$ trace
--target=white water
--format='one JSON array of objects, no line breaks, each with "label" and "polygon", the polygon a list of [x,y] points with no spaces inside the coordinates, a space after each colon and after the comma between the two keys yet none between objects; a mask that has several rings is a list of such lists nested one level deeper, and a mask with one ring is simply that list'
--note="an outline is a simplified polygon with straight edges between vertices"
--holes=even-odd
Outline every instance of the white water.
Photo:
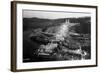
[{"label": "white water", "polygon": [[65,36],[66,38],[68,36],[69,26],[69,22],[67,21],[61,25],[58,29],[58,31],[55,36],[56,38],[56,40],[60,40],[63,41]]}]

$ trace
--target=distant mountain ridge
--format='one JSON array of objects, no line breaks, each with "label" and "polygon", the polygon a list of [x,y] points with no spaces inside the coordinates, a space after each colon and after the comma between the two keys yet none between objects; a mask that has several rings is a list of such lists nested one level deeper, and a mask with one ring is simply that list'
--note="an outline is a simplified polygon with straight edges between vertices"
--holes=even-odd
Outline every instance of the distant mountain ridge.
[{"label": "distant mountain ridge", "polygon": [[[33,17],[35,18],[23,18],[23,28],[24,32],[26,30],[36,29],[39,28],[46,29],[53,26],[54,28],[54,26],[58,26],[65,22],[67,20],[69,20],[70,23],[79,23],[80,25],[81,26],[77,26],[75,27],[80,27],[75,30],[79,32],[81,29],[81,31],[86,33],[89,32],[90,33],[91,24],[90,26],[91,22],[90,23],[91,18],[90,17],[86,17],[74,18],[66,18],[52,19],[45,19],[39,18]],[[84,29],[85,29],[85,30],[84,31]]]},{"label": "distant mountain ridge", "polygon": [[[34,28],[32,29],[39,28],[43,28],[56,25],[59,25],[59,24],[64,22],[66,20],[64,19],[58,19],[54,20],[52,19],[48,19],[34,18],[23,18],[23,25],[25,30],[29,28]],[[58,24],[56,24],[56,23],[57,23]]]}]

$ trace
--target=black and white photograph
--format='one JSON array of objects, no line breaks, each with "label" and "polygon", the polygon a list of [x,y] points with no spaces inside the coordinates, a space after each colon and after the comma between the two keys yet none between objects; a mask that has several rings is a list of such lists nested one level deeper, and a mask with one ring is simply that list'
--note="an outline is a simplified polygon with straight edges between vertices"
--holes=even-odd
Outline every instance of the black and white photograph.
[{"label": "black and white photograph", "polygon": [[86,12],[81,13],[77,12],[70,12],[64,11],[66,12],[54,11],[41,11],[27,10],[23,10],[23,45],[23,61],[24,63],[29,62],[35,62],[52,61],[60,61],[67,60],[65,61],[80,60],[84,60],[91,59],[91,18],[90,13],[84,13]]},{"label": "black and white photograph", "polygon": [[92,67],[96,67],[97,65],[97,6],[79,5],[64,4],[52,3],[29,2],[24,2],[14,1],[12,3],[12,8],[11,13],[12,11],[11,20],[11,66],[11,70],[15,72],[18,71],[26,71],[43,70],[60,69],[73,68]]}]

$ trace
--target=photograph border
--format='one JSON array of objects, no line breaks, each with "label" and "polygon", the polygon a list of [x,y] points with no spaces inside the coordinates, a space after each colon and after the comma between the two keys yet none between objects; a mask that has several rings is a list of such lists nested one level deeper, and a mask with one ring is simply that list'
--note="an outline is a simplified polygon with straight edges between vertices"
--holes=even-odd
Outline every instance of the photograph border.
[{"label": "photograph border", "polygon": [[[97,6],[83,5],[68,4],[53,3],[47,3],[37,2],[33,2],[19,1],[11,1],[11,71],[16,72],[26,71],[30,71],[45,70],[49,70],[58,69],[62,69],[77,68],[91,67],[95,67],[98,66],[98,52],[97,45],[98,47],[97,43],[98,45],[97,41],[98,43],[98,36],[97,38],[98,34],[98,30],[97,32],[98,24],[97,26],[98,19],[97,15],[98,17],[98,7]],[[17,69],[17,50],[16,52],[17,48],[17,44],[16,46],[17,42],[17,30],[16,32],[17,28],[17,17],[16,19],[17,15],[17,4],[30,4],[43,5],[58,6],[63,6],[72,7],[76,7],[91,8],[95,8],[96,10],[96,16],[95,14],[96,18],[96,64],[94,65],[90,65],[76,66],[61,67],[44,68],[40,68],[36,69],[31,68],[33,69]]]}]

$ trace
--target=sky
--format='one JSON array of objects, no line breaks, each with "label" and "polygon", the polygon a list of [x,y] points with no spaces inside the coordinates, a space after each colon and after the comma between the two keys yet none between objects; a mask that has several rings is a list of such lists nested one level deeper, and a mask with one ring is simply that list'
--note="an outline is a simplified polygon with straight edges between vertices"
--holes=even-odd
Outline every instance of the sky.
[{"label": "sky", "polygon": [[69,18],[76,17],[74,18],[80,17],[84,17],[88,16],[88,17],[92,15],[90,13],[86,13],[74,12],[62,12],[48,11],[41,11],[37,10],[39,11],[36,11],[32,10],[34,11],[30,10],[23,10],[22,14],[24,18],[30,18],[34,17],[46,19],[51,19],[64,18]]}]

